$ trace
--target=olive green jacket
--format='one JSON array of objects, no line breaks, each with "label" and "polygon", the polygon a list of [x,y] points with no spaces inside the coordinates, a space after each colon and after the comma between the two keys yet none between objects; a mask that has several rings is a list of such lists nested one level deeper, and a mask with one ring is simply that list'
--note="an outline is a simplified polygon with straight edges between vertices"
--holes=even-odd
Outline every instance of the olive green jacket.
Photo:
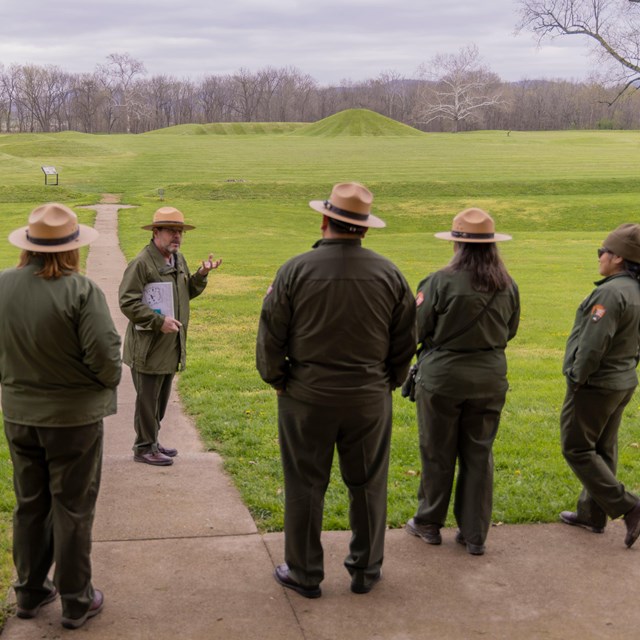
[{"label": "olive green jacket", "polygon": [[280,268],[264,300],[258,329],[256,359],[257,368],[264,381],[301,401],[339,406],[345,404],[364,403],[401,385],[406,377],[415,346],[415,302],[407,282],[397,267],[383,256],[362,247],[359,239],[326,239],[316,243],[313,250],[292,258]]},{"label": "olive green jacket", "polygon": [[636,370],[640,349],[640,283],[625,272],[608,277],[595,283],[597,287],[578,307],[574,325],[567,341],[563,371],[569,382],[575,385],[586,385],[615,390],[631,389],[636,386],[638,381]]},{"label": "olive green jacket", "polygon": [[[183,255],[179,253],[175,255],[176,267],[168,265],[160,252],[151,241],[127,266],[119,290],[119,302],[121,311],[129,320],[125,338],[123,362],[140,373],[151,374],[169,374],[184,369],[186,362],[186,342],[190,308],[189,301],[203,292],[207,284],[207,277],[197,272],[191,276]],[[144,286],[154,282],[168,282],[173,284],[173,298],[175,317],[182,325],[180,332],[165,334],[160,331],[166,316],[155,312],[142,301]]]},{"label": "olive green jacket", "polygon": [[35,275],[43,263],[35,260],[23,268],[10,269],[0,273],[0,382],[2,390],[2,409],[6,420],[22,425],[51,427],[80,426],[94,423],[115,411],[115,391],[121,375],[120,338],[114,326],[104,295],[97,285],[83,275],[75,273],[52,280],[46,280]]},{"label": "olive green jacket", "polygon": [[472,286],[470,274],[464,271],[452,273],[446,270],[441,270],[430,275],[419,284],[416,300],[417,310],[418,340],[424,353],[419,359],[419,369],[415,381],[428,391],[453,398],[474,398],[489,397],[506,392],[508,388],[505,350],[508,341],[515,336],[519,325],[520,313],[519,291],[515,282],[505,290],[497,293],[490,306],[473,325],[456,337],[457,333],[477,317],[491,298],[492,294],[475,291]]}]

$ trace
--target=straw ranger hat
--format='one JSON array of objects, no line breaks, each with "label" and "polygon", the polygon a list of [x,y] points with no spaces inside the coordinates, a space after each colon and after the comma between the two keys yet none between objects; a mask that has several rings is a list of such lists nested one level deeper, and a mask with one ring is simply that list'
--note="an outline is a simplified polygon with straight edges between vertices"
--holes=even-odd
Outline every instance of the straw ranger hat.
[{"label": "straw ranger hat", "polygon": [[40,253],[56,253],[76,249],[89,244],[97,238],[99,234],[94,228],[80,224],[75,213],[67,206],[57,203],[48,203],[38,207],[31,212],[28,219],[28,225],[15,230],[8,237],[10,243],[22,249]]},{"label": "straw ranger hat", "polygon": [[171,207],[161,207],[153,214],[153,223],[140,227],[145,230],[151,230],[155,228],[165,227],[170,228],[178,228],[186,231],[195,229],[195,227],[184,222],[184,216],[182,212],[175,208]]},{"label": "straw ranger hat", "polygon": [[329,199],[322,201],[318,200],[310,201],[309,206],[316,211],[331,218],[357,226],[366,227],[382,228],[387,225],[383,220],[370,213],[373,199],[371,192],[362,185],[354,182],[336,184],[333,188]]},{"label": "straw ranger hat", "polygon": [[478,208],[469,208],[457,214],[453,220],[451,232],[441,232],[434,234],[437,238],[456,242],[469,243],[491,243],[510,240],[513,238],[509,235],[495,233],[495,225],[493,220],[489,214]]}]

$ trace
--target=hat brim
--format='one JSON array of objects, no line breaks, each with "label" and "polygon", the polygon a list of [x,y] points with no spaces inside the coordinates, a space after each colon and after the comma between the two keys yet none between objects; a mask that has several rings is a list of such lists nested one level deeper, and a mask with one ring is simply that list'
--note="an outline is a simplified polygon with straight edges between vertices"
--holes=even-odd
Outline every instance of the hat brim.
[{"label": "hat brim", "polygon": [[505,234],[501,234],[495,233],[492,238],[466,238],[454,237],[451,232],[439,232],[434,234],[436,238],[461,243],[492,243],[512,240],[512,236]]},{"label": "hat brim", "polygon": [[196,227],[192,225],[179,223],[153,223],[148,225],[142,226],[141,229],[146,230],[152,230],[155,228],[174,228],[184,230],[182,231],[194,230]]},{"label": "hat brim", "polygon": [[58,253],[78,249],[89,244],[98,238],[99,234],[94,228],[85,225],[79,224],[79,236],[73,240],[63,244],[49,245],[43,245],[34,243],[29,240],[27,234],[29,227],[25,226],[15,230],[9,234],[8,239],[11,244],[22,249],[38,253]]},{"label": "hat brim", "polygon": [[309,206],[316,211],[329,217],[357,226],[363,227],[382,228],[386,227],[386,223],[381,219],[374,215],[369,213],[366,220],[358,221],[348,217],[337,214],[325,207],[324,201],[316,200],[309,202]]}]

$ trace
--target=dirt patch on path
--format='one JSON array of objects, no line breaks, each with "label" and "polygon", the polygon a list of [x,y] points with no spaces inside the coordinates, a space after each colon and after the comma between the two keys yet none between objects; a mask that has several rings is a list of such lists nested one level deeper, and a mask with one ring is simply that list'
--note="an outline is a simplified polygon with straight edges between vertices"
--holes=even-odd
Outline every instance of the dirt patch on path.
[{"label": "dirt patch on path", "polygon": [[120,194],[116,194],[104,193],[102,195],[100,203],[103,204],[120,204]]}]

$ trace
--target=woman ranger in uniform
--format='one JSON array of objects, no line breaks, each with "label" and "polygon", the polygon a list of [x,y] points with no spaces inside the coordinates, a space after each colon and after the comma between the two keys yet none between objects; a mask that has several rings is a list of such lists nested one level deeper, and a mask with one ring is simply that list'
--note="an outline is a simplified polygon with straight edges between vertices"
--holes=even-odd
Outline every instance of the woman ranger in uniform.
[{"label": "woman ranger in uniform", "polygon": [[640,332],[640,225],[627,222],[611,232],[598,252],[600,279],[594,291],[579,305],[573,328],[567,342],[563,369],[567,382],[567,390],[561,414],[561,438],[563,455],[583,486],[575,511],[563,511],[559,516],[564,523],[585,528],[595,533],[603,533],[609,517],[613,519],[623,517],[626,528],[625,545],[630,548],[640,536],[640,501],[637,495],[628,491],[616,477],[618,441],[618,432],[624,409],[631,399],[638,382],[636,368],[638,363]]},{"label": "woman ranger in uniform", "polygon": [[[29,216],[29,224],[10,233],[9,241],[22,250],[18,267],[0,272],[0,378],[5,430],[12,462],[16,500],[13,522],[13,556],[17,575],[15,585],[18,618],[33,618],[60,594],[62,606],[62,626],[75,630],[103,610],[104,594],[92,586],[91,534],[101,474],[104,417],[116,412],[116,389],[121,377],[120,341],[103,294],[96,284],[79,273],[80,250],[99,236],[93,228],[78,223],[76,214],[63,204],[49,203],[36,208]],[[53,583],[48,573],[54,564]]]},{"label": "woman ranger in uniform", "polygon": [[454,513],[459,529],[455,539],[474,555],[483,555],[492,513],[493,473],[492,449],[508,387],[505,349],[508,341],[515,336],[519,324],[520,306],[518,289],[499,255],[496,242],[512,239],[507,235],[495,233],[494,220],[485,212],[475,207],[463,211],[454,218],[451,232],[436,233],[436,238],[454,241],[454,256],[446,267],[430,275],[420,283],[416,299],[419,347],[415,397],[417,409],[422,470],[418,495],[418,509],[406,526],[407,531],[430,544],[441,544],[440,528],[444,526],[452,490],[457,459],[459,467],[454,503]]}]

